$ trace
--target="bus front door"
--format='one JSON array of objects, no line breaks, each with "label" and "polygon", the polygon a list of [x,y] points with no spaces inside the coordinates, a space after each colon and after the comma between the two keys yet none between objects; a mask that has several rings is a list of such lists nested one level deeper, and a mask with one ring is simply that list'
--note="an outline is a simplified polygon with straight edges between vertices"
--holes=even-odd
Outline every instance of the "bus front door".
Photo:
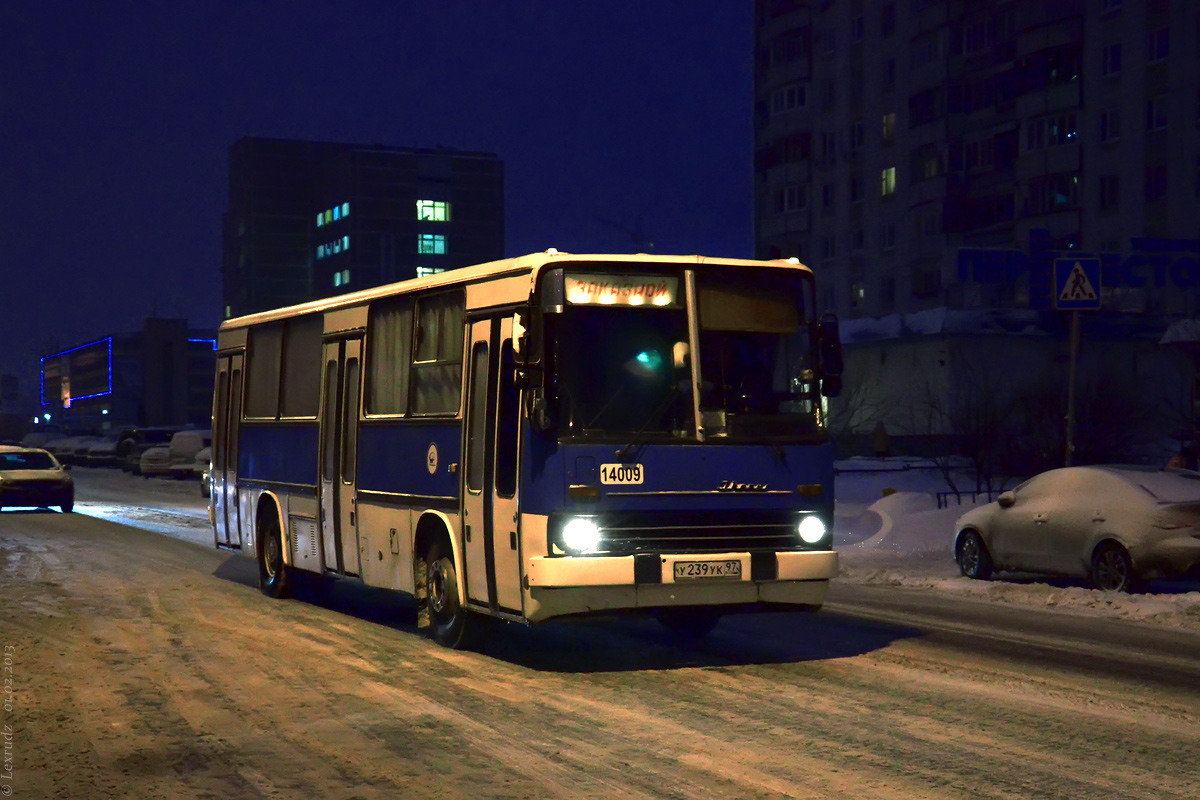
[{"label": "bus front door", "polygon": [[491,610],[517,615],[523,614],[517,505],[519,396],[513,380],[512,319],[508,317],[478,321],[471,324],[467,406],[465,425],[463,487],[464,506],[463,529],[467,597],[474,605],[487,605]]},{"label": "bus front door", "polygon": [[215,427],[213,443],[210,501],[212,505],[216,544],[225,547],[241,547],[240,514],[237,490],[238,445],[242,392],[242,354],[219,358],[214,406]]},{"label": "bus front door", "polygon": [[360,574],[357,529],[356,472],[362,339],[325,341],[321,414],[321,461],[319,490],[322,548],[324,570],[351,575]]}]

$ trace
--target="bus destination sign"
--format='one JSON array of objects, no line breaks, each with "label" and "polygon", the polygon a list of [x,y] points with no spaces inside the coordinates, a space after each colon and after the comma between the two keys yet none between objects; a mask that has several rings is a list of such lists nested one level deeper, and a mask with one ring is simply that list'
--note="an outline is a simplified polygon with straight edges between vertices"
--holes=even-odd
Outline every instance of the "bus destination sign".
[{"label": "bus destination sign", "polygon": [[572,304],[581,305],[670,306],[677,301],[678,278],[669,276],[632,276],[589,274],[565,275],[566,299]]}]

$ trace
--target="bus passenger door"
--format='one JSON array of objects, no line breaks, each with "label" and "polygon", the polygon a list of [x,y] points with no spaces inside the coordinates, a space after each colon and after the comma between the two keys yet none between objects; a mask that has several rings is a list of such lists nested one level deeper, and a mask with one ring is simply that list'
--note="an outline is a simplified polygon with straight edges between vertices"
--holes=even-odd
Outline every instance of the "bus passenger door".
[{"label": "bus passenger door", "polygon": [[467,398],[464,424],[463,463],[463,513],[464,577],[468,601],[491,607],[491,593],[488,579],[491,502],[491,492],[486,490],[491,470],[489,424],[492,397],[491,338],[491,319],[470,323],[470,346],[467,364]]},{"label": "bus passenger door", "polygon": [[216,394],[214,401],[214,419],[213,462],[210,476],[212,489],[211,494],[216,541],[219,546],[241,547],[240,510],[237,495],[238,444],[241,410],[242,389],[242,354],[219,358],[218,364]]},{"label": "bus passenger door", "polygon": [[340,571],[353,575],[361,574],[358,529],[356,486],[357,447],[360,400],[362,339],[350,339],[345,342],[342,364],[343,383],[340,422],[340,457],[337,494],[338,518],[338,537],[341,547]]},{"label": "bus passenger door", "polygon": [[516,483],[519,406],[513,378],[512,320],[496,318],[472,323],[471,329],[464,445],[464,531],[467,596],[472,602],[516,614],[522,613]]},{"label": "bus passenger door", "polygon": [[320,524],[324,570],[340,571],[339,558],[341,549],[337,535],[339,510],[339,482],[341,401],[342,383],[342,357],[343,341],[327,341],[324,345],[322,392],[320,429],[321,443],[319,487]]},{"label": "bus passenger door", "polygon": [[491,486],[493,507],[491,535],[493,559],[491,579],[496,589],[496,601],[502,610],[522,614],[521,565],[520,537],[517,525],[518,518],[519,430],[520,414],[519,391],[515,384],[515,361],[513,347],[512,317],[499,319],[498,377],[496,381],[495,425],[494,464]]}]

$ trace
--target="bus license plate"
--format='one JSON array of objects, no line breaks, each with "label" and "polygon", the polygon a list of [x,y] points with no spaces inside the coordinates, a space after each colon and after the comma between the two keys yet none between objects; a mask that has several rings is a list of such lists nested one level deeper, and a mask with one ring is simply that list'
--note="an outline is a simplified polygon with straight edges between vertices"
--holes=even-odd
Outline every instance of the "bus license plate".
[{"label": "bus license plate", "polygon": [[674,577],[675,581],[697,579],[741,579],[741,560],[726,560],[724,561],[678,561],[673,564]]},{"label": "bus license plate", "polygon": [[601,483],[605,485],[639,485],[643,483],[644,472],[642,464],[625,464],[616,463],[612,464],[602,464],[600,468]]}]

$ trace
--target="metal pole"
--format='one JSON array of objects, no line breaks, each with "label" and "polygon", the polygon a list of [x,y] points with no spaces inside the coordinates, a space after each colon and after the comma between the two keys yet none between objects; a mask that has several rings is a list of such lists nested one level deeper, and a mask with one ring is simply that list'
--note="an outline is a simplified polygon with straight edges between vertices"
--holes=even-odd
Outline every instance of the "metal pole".
[{"label": "metal pole", "polygon": [[1068,394],[1065,431],[1065,466],[1071,467],[1074,447],[1073,441],[1075,418],[1075,397],[1077,362],[1080,339],[1080,313],[1077,309],[1071,313],[1071,320],[1069,346],[1070,354],[1068,386]]}]

